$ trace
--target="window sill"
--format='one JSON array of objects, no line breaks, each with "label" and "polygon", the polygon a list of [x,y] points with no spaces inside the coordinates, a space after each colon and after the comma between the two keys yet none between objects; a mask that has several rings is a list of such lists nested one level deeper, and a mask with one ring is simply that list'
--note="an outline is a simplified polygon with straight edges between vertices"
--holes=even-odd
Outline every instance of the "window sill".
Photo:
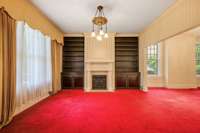
[{"label": "window sill", "polygon": [[[162,76],[158,74],[156,75],[146,75],[149,77],[154,77],[152,78],[156,77],[154,78],[159,77],[160,77]],[[200,78],[200,75],[199,76]]]}]

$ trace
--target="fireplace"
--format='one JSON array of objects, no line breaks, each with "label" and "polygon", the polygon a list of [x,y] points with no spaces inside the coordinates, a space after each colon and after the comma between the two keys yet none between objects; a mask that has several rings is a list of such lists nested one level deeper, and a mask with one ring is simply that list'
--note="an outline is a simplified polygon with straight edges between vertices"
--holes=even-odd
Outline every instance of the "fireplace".
[{"label": "fireplace", "polygon": [[92,89],[95,90],[107,90],[107,76],[105,75],[93,75],[92,78]]},{"label": "fireplace", "polygon": [[85,78],[85,91],[89,92],[92,91],[109,91],[111,92],[115,90],[115,83],[114,72],[112,71],[113,70],[108,68],[113,68],[113,63],[86,63],[87,71],[86,69]]},{"label": "fireplace", "polygon": [[91,37],[91,33],[84,33],[85,38],[84,51],[85,49],[84,56],[84,90],[87,92],[100,92],[104,91],[109,92],[113,92],[115,89],[115,42],[115,33],[109,33],[109,38],[105,39],[101,41],[96,40],[96,38]]}]

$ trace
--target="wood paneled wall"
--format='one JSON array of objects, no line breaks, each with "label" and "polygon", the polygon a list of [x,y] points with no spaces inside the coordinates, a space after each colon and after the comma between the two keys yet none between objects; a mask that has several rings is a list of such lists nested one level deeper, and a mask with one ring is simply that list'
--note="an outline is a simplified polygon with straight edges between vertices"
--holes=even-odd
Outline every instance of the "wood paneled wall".
[{"label": "wood paneled wall", "polygon": [[178,34],[186,31],[190,29],[195,27],[200,26],[200,10],[199,6],[200,4],[200,0],[177,0],[175,4],[173,5],[166,11],[156,20],[144,30],[145,31],[141,33],[141,39],[144,40],[145,45],[150,45],[157,42],[167,39]]},{"label": "wood paneled wall", "polygon": [[166,11],[156,20],[150,25],[141,33],[140,34],[140,41],[139,39],[140,45],[139,43],[140,49],[140,69],[142,81],[143,90],[145,90],[146,91],[148,86],[146,66],[147,58],[146,59],[147,47],[149,45],[151,45],[169,38],[188,30],[198,26],[200,26],[200,10],[199,6],[200,4],[200,0],[177,0],[175,4],[173,5]]}]

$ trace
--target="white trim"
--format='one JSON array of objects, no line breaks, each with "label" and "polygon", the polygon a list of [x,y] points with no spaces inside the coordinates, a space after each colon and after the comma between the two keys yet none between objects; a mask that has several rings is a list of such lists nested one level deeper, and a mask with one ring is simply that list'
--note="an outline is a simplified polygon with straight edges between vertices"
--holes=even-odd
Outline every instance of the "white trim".
[{"label": "white trim", "polygon": [[150,90],[146,89],[142,89],[143,92],[148,92]]},{"label": "white trim", "polygon": [[111,89],[103,89],[105,90],[102,89],[100,90],[83,90],[87,93],[94,92],[115,92],[115,90]]},{"label": "white trim", "polygon": [[84,37],[84,33],[67,33],[63,35],[65,36],[63,37]]},{"label": "white trim", "polygon": [[154,78],[158,78],[162,77],[161,74],[147,74],[147,76],[151,78],[151,77]]},{"label": "white trim", "polygon": [[133,33],[116,33],[116,37],[139,37],[139,34]]},{"label": "white trim", "polygon": [[[115,37],[139,37],[139,34],[135,33],[116,33]],[[67,33],[63,35],[65,36],[63,37],[84,37],[84,33]]]},{"label": "white trim", "polygon": [[[157,44],[157,49],[158,47],[157,52],[157,56],[158,54],[157,60],[157,64],[158,62],[157,67],[157,74],[148,74],[148,69],[147,72],[147,76],[150,77],[161,77],[161,70],[160,66],[161,68],[161,63],[160,58],[161,54],[160,50],[161,51],[160,47],[160,43],[158,43],[156,44],[155,44],[147,46],[147,54],[146,52],[147,56],[148,56],[148,48],[152,46],[156,46]],[[148,62],[146,68],[146,70],[148,66]],[[147,58],[147,63],[148,61],[148,57]]]},{"label": "white trim", "polygon": [[197,84],[192,84],[178,83],[171,83],[173,84],[168,84],[167,83],[166,88],[170,88],[168,89],[172,88],[172,89],[174,88],[177,89],[175,88],[180,89],[178,88],[182,89],[195,88],[199,87],[198,86]]},{"label": "white trim", "polygon": [[[198,45],[200,45],[198,41],[197,42],[195,45],[195,60],[194,58],[195,64],[195,68],[197,72],[197,59],[198,61],[196,54],[197,56],[197,51]],[[200,74],[196,72],[196,77],[200,77]]]},{"label": "white trim", "polygon": [[161,76],[161,47],[160,49],[161,45],[160,42],[156,45],[158,45],[158,52],[157,50],[158,54],[158,60],[157,58],[158,62],[158,74],[157,75]]},{"label": "white trim", "polygon": [[41,101],[50,96],[51,95],[47,94],[41,97],[36,98],[28,103],[16,108],[14,115],[14,116],[17,115],[27,109]]}]

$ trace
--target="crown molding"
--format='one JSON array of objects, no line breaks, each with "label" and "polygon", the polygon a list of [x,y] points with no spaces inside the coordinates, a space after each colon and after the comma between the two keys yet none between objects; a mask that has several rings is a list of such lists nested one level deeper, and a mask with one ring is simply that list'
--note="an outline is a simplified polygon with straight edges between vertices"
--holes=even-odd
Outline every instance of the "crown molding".
[{"label": "crown molding", "polygon": [[[115,37],[139,37],[139,34],[136,34],[136,33],[115,33]],[[66,33],[66,34],[64,34],[64,37],[84,37],[84,34],[86,34],[86,33]],[[88,33],[87,33],[88,34]]]},{"label": "crown molding", "polygon": [[139,34],[133,33],[116,33],[116,37],[139,37]]},{"label": "crown molding", "polygon": [[[116,33],[114,32],[108,32],[108,36],[113,37],[117,36],[116,35]],[[87,37],[91,37],[91,32],[88,32],[84,33],[84,36]]]},{"label": "crown molding", "polygon": [[67,33],[63,35],[65,36],[63,37],[84,37],[84,33]]}]

